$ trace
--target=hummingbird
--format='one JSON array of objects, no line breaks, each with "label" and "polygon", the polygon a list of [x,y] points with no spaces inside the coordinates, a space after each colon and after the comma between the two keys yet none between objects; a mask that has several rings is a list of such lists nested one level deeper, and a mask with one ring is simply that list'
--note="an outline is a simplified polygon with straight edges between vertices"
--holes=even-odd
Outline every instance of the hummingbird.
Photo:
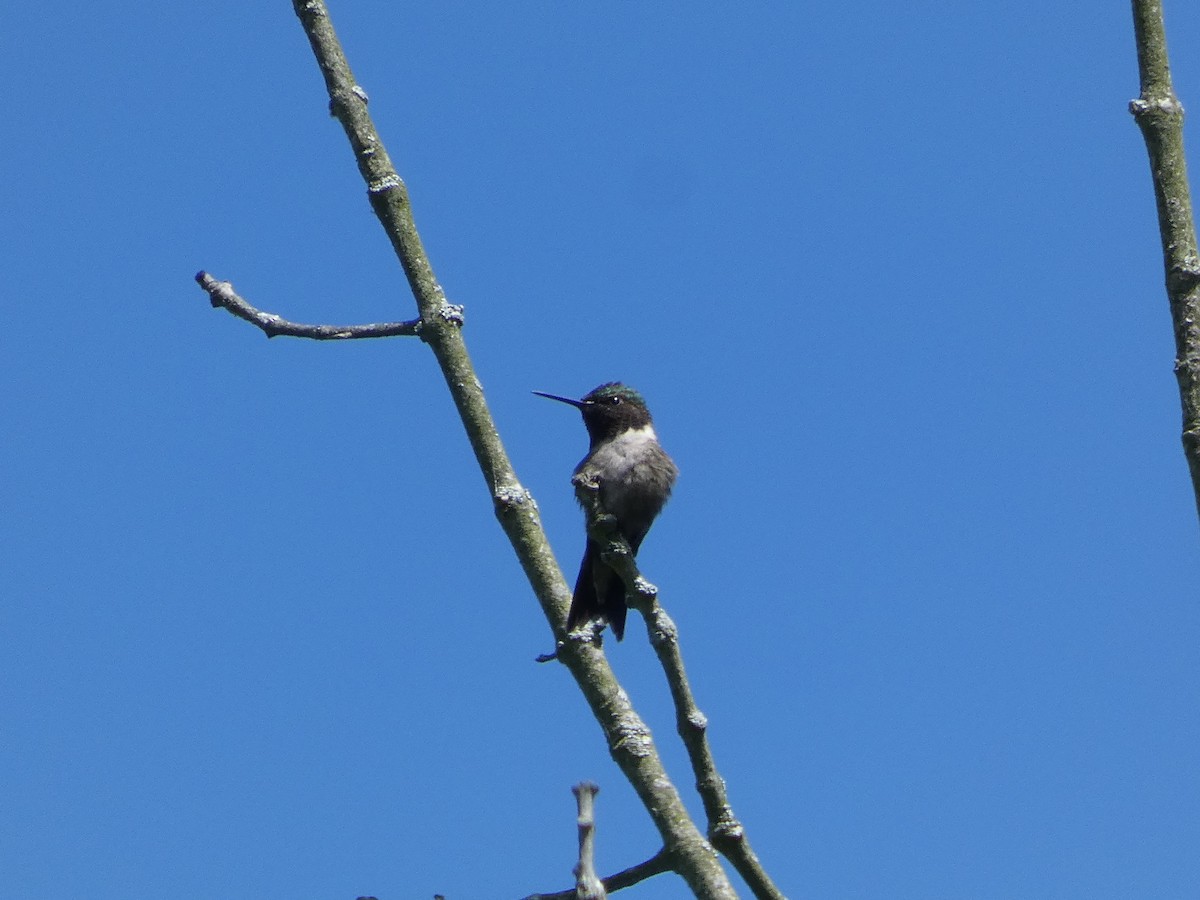
[{"label": "hummingbird", "polygon": [[[603,383],[579,400],[538,391],[534,394],[571,405],[579,409],[589,436],[589,450],[572,475],[597,484],[600,508],[616,520],[617,527],[635,556],[649,529],[667,501],[679,472],[676,465],[659,444],[646,403],[638,392],[620,382]],[[623,638],[626,617],[625,588],[617,574],[601,560],[601,548],[588,536],[567,621],[568,631],[590,620],[604,620],[619,641]],[[576,495],[582,506],[586,488],[576,486]]]}]

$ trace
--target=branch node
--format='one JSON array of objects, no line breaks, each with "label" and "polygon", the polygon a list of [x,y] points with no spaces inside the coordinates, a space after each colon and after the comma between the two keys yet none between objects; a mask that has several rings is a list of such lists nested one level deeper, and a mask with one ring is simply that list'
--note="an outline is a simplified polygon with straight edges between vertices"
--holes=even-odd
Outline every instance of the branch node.
[{"label": "branch node", "polygon": [[403,186],[403,182],[398,175],[390,173],[379,178],[369,181],[367,186],[369,194],[377,196],[385,193],[389,191]]},{"label": "branch node", "polygon": [[465,324],[465,316],[464,307],[461,305],[443,302],[438,311],[438,316],[445,321],[453,325],[461,327]]},{"label": "branch node", "polygon": [[500,514],[509,514],[520,510],[528,505],[533,511],[537,511],[537,505],[531,493],[520,484],[515,482],[507,485],[498,486],[493,495],[494,504]]},{"label": "branch node", "polygon": [[717,846],[722,846],[726,852],[731,843],[744,841],[745,831],[742,825],[733,815],[731,811],[727,806],[721,816],[710,824],[709,833],[710,842]]},{"label": "branch node", "polygon": [[1167,282],[1168,291],[1173,295],[1189,293],[1195,289],[1200,283],[1200,260],[1195,257],[1189,256],[1168,267]]},{"label": "branch node", "polygon": [[1185,111],[1183,105],[1176,97],[1169,95],[1168,96],[1149,99],[1142,97],[1130,101],[1129,108],[1130,113],[1136,118],[1140,118],[1156,113],[1160,113],[1169,116],[1185,116]]}]

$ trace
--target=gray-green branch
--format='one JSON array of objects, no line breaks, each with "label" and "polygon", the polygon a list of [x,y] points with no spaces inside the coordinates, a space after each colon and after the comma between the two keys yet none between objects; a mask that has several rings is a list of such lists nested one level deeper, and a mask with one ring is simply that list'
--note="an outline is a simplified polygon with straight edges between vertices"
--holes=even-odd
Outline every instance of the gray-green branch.
[{"label": "gray-green branch", "polygon": [[1183,142],[1184,109],[1175,95],[1171,79],[1161,0],[1133,0],[1135,36],[1142,94],[1129,107],[1143,135],[1148,153],[1159,222],[1167,291],[1176,345],[1175,371],[1180,391],[1183,421],[1182,441],[1191,476],[1196,503],[1200,511],[1200,265]]}]

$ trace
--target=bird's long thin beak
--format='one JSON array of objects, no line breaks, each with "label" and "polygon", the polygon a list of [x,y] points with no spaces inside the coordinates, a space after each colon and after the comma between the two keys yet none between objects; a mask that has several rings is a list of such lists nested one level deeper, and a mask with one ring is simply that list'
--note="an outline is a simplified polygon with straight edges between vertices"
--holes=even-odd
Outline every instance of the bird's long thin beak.
[{"label": "bird's long thin beak", "polygon": [[585,408],[588,404],[583,401],[534,390],[532,393],[536,395],[568,404],[580,409]]}]

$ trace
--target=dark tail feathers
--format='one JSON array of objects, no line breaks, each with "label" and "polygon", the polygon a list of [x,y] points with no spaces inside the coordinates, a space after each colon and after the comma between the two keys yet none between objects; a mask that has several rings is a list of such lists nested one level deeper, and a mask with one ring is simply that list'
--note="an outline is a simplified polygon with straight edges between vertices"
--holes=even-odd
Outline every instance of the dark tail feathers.
[{"label": "dark tail feathers", "polygon": [[567,622],[567,629],[572,630],[587,621],[601,619],[606,621],[619,642],[623,639],[627,611],[623,583],[599,558],[599,553],[594,543],[589,539],[576,583]]}]

